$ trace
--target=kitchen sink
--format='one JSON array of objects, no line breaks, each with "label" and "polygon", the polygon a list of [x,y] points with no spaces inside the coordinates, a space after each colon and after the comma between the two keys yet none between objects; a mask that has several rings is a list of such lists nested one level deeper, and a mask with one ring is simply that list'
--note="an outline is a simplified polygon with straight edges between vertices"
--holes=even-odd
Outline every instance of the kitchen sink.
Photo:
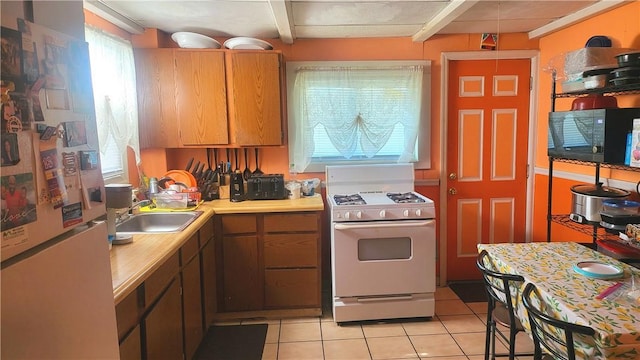
[{"label": "kitchen sink", "polygon": [[183,231],[188,226],[204,212],[200,211],[191,211],[189,212],[158,212],[140,213],[132,216],[116,225],[116,233],[171,233]]}]

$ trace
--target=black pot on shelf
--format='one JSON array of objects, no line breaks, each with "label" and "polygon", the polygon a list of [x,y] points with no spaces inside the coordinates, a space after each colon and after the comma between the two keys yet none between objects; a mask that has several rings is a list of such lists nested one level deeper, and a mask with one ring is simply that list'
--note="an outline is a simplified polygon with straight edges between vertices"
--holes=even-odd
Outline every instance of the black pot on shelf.
[{"label": "black pot on shelf", "polygon": [[640,51],[635,51],[631,52],[628,52],[617,55],[616,57],[619,67],[636,66],[640,66]]}]

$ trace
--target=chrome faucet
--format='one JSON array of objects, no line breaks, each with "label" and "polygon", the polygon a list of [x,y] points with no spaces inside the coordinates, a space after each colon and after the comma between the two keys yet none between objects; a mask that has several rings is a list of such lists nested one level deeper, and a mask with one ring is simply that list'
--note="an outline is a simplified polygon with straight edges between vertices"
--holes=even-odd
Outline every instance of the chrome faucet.
[{"label": "chrome faucet", "polygon": [[132,211],[140,207],[147,206],[151,204],[151,200],[142,200],[138,202],[127,208],[116,216],[116,224],[120,223],[128,219],[131,215]]}]

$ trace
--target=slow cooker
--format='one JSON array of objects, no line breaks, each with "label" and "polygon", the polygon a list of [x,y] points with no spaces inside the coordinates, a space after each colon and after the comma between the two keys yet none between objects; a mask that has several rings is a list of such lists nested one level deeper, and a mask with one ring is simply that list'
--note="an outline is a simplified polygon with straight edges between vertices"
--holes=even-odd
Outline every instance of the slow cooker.
[{"label": "slow cooker", "polygon": [[603,207],[603,200],[624,198],[630,195],[630,192],[622,189],[602,186],[602,182],[594,185],[576,185],[571,187],[572,197],[572,210],[570,216],[571,220],[581,223],[599,223],[601,219],[600,213]]}]

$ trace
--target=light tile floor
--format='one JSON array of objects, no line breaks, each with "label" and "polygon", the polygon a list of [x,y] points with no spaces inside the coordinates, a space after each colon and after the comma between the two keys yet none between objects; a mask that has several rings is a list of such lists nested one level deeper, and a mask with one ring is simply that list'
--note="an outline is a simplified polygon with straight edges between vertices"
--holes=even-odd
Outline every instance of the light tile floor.
[{"label": "light tile floor", "polygon": [[[421,319],[402,321],[349,323],[338,326],[333,321],[330,309],[321,317],[274,320],[261,320],[242,321],[241,324],[258,323],[269,323],[262,360],[359,360],[363,359],[380,360],[403,359],[466,360],[479,360],[484,358],[486,303],[463,303],[449,287],[439,287],[436,291],[435,316],[431,319]],[[525,333],[518,333],[516,351],[532,351],[533,343]],[[497,347],[497,352],[506,352],[507,348],[500,343]],[[530,359],[533,357],[519,357],[519,359]]]}]

